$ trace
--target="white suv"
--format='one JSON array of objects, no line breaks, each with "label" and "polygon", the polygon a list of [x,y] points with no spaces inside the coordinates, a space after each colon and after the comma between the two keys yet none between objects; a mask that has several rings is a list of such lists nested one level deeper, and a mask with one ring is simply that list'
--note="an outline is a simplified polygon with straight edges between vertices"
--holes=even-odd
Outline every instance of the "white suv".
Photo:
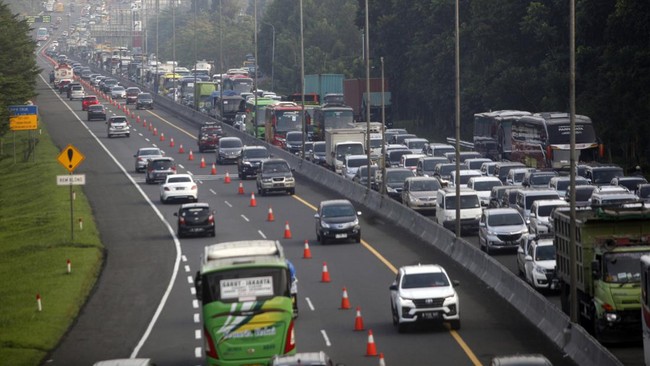
[{"label": "white suv", "polygon": [[399,332],[403,332],[408,324],[419,322],[449,322],[452,329],[456,330],[460,329],[460,318],[459,299],[454,288],[460,284],[456,281],[451,281],[443,267],[433,264],[415,265],[401,267],[394,282],[390,287],[392,320],[397,327]]}]

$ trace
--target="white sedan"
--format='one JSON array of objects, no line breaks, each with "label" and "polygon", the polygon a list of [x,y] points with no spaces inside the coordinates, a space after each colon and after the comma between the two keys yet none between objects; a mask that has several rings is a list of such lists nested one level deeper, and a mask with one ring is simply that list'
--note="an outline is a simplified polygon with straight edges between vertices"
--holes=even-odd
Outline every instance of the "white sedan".
[{"label": "white sedan", "polygon": [[198,201],[198,190],[197,185],[193,180],[191,175],[187,174],[171,174],[166,177],[165,182],[160,185],[160,199],[163,204],[171,200],[178,199],[196,202]]},{"label": "white sedan", "polygon": [[126,98],[126,89],[122,86],[115,86],[111,88],[111,97],[114,99],[118,99],[118,98],[122,99]]}]

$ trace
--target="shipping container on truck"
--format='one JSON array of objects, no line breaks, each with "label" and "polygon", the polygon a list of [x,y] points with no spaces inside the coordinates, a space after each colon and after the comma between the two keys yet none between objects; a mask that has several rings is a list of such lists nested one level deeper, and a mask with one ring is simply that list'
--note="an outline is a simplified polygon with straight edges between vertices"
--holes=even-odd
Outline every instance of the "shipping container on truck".
[{"label": "shipping container on truck", "polygon": [[305,94],[313,93],[317,94],[322,104],[326,94],[343,94],[343,86],[344,74],[312,74],[310,75],[305,75],[304,83],[305,87]]},{"label": "shipping container on truck", "polygon": [[[357,78],[355,79],[347,79],[343,81],[343,91],[345,104],[351,106],[354,112],[355,120],[362,121],[366,120],[365,113],[364,96],[367,92],[366,83],[366,79]],[[382,82],[382,78],[370,78],[371,108],[371,121],[381,121],[381,102]],[[391,98],[387,80],[384,78],[384,103],[386,110],[386,124],[390,125],[390,116]]]}]

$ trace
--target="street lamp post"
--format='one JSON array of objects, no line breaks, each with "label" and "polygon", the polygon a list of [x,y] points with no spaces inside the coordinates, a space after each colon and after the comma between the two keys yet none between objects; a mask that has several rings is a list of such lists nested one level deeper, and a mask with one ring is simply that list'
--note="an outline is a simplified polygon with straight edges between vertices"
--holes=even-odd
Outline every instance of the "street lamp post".
[{"label": "street lamp post", "polygon": [[304,1],[300,0],[300,34],[301,56],[301,80],[300,78],[301,86],[301,92],[302,114],[302,148],[301,159],[304,160],[305,158],[305,137],[307,133],[307,128],[305,120],[306,111],[305,108],[305,103],[304,72],[304,38],[303,15],[303,2]]},{"label": "street lamp post", "polygon": [[[370,65],[369,42],[369,9],[368,0],[365,0],[365,37],[364,41],[365,45],[366,81],[366,139],[367,161],[368,168],[371,164],[370,139]],[[367,172],[367,189],[371,190],[371,169],[369,168]],[[382,177],[382,182],[385,183],[385,176]]]}]

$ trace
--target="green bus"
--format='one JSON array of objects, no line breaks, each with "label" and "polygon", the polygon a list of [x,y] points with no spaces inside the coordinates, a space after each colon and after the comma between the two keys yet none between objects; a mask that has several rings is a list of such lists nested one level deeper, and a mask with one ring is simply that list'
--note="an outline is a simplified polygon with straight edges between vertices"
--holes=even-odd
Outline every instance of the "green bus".
[{"label": "green bus", "polygon": [[248,97],[246,101],[246,118],[245,116],[246,131],[250,134],[260,139],[265,140],[265,110],[267,106],[276,104],[280,101],[266,97],[257,97],[257,105],[254,97]]},{"label": "green bus", "polygon": [[291,273],[280,242],[271,240],[249,240],[218,243],[206,247],[201,262],[201,269],[197,273],[195,283],[197,297],[202,303],[202,313],[204,329],[205,352],[208,365],[267,365],[273,356],[295,354],[294,313],[291,289]]}]

